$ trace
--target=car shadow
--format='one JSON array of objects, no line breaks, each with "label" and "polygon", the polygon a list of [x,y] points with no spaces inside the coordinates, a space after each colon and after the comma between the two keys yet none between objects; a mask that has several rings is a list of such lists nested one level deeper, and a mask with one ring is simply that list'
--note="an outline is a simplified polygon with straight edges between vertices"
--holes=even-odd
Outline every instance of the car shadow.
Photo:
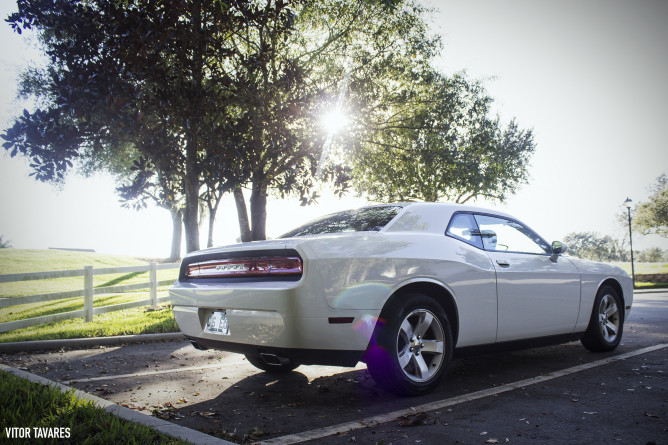
[{"label": "car shadow", "polygon": [[[468,394],[580,364],[591,355],[575,342],[564,345],[517,352],[455,359],[452,363],[448,373],[433,393],[412,397],[400,397],[379,387],[365,369],[345,370],[315,377],[307,377],[318,373],[301,367],[290,373],[275,375],[259,371],[232,384],[211,399],[179,408],[180,418],[177,423],[227,439],[251,442],[345,423],[401,410],[409,410],[417,406]],[[402,419],[397,419],[397,426],[401,425]],[[593,359],[603,358],[596,354]]]}]

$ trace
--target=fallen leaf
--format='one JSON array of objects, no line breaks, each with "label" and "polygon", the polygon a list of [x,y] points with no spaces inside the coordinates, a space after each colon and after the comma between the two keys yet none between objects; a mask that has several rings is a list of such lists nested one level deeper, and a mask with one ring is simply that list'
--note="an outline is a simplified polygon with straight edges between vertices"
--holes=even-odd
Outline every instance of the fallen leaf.
[{"label": "fallen leaf", "polygon": [[191,413],[191,416],[199,415],[199,416],[207,418],[213,417],[218,415],[218,413],[217,412],[203,411],[195,411]]},{"label": "fallen leaf", "polygon": [[646,412],[644,412],[644,415],[647,417],[654,418],[658,418],[656,419],[660,418],[660,416]]},{"label": "fallen leaf", "polygon": [[167,420],[171,418],[180,419],[184,417],[179,414],[177,409],[169,402],[165,402],[164,404],[160,405],[153,405],[152,407],[151,414],[156,417],[158,417],[162,419]]},{"label": "fallen leaf", "polygon": [[248,431],[247,436],[252,440],[256,440],[261,437],[264,436],[268,435],[269,433],[258,427],[254,427]]},{"label": "fallen leaf", "polygon": [[493,438],[491,439],[486,440],[486,443],[493,444],[498,444],[500,440],[496,439]]},{"label": "fallen leaf", "polygon": [[403,416],[401,417],[400,426],[404,427],[413,426],[433,424],[437,421],[425,413],[417,413],[419,414],[414,414]]}]

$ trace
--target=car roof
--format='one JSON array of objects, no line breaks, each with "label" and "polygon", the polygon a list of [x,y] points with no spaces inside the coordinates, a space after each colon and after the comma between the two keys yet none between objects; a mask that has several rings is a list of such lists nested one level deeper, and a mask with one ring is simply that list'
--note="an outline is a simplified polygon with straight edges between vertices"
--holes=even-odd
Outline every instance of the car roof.
[{"label": "car roof", "polygon": [[419,202],[400,202],[396,203],[384,204],[381,206],[401,206],[403,208],[391,222],[387,224],[381,232],[425,232],[442,234],[449,222],[453,214],[460,212],[471,212],[505,217],[520,222],[514,217],[506,213],[492,209],[463,204],[449,203]]}]

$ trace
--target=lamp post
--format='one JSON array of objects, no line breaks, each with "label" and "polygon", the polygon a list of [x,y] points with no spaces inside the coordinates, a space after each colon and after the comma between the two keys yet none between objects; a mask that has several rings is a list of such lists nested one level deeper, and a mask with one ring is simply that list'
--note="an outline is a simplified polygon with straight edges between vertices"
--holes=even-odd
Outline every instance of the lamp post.
[{"label": "lamp post", "polygon": [[632,200],[628,196],[624,203],[627,208],[628,212],[629,236],[630,243],[631,257],[632,279],[633,285],[635,289],[635,282],[634,259],[633,255],[632,232],[632,223],[631,212]]}]

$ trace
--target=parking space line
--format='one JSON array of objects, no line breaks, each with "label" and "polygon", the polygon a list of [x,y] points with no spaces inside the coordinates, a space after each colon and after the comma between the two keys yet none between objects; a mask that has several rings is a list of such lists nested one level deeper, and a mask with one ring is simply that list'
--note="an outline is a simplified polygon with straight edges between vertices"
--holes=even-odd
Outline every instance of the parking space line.
[{"label": "parking space line", "polygon": [[561,370],[532,378],[447,399],[358,420],[267,440],[258,443],[268,445],[285,445],[299,443],[319,439],[337,434],[341,434],[394,421],[404,416],[432,411],[492,396],[533,385],[587,370],[666,348],[668,343],[665,343],[641,349]]},{"label": "parking space line", "polygon": [[185,367],[161,370],[156,370],[133,373],[129,374],[111,375],[107,375],[95,377],[76,379],[72,379],[68,381],[63,381],[62,384],[83,383],[102,380],[110,380],[145,376],[180,372],[187,371],[191,371],[215,368],[218,368],[231,365],[240,365],[246,363],[243,361],[236,361],[230,362],[198,366],[190,367]]}]

